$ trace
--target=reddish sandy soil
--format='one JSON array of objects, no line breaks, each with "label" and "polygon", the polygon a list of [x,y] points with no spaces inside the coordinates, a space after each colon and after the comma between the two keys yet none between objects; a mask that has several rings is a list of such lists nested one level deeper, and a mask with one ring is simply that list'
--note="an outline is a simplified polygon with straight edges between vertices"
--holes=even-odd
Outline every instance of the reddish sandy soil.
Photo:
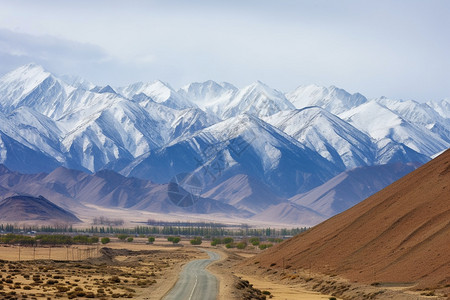
[{"label": "reddish sandy soil", "polygon": [[415,289],[435,290],[440,295],[450,294],[450,149],[440,156],[369,198],[350,209],[283,243],[247,260],[246,264],[262,268],[298,270],[311,270],[318,273],[342,277],[354,282],[377,285],[408,285]]}]

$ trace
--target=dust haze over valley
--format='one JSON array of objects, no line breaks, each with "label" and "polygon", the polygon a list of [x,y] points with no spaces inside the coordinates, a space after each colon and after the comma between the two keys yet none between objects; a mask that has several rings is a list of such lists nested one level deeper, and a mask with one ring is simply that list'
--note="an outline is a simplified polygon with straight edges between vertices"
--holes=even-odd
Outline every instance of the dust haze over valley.
[{"label": "dust haze over valley", "polygon": [[0,2],[0,299],[138,298],[143,299],[448,299],[450,295],[450,170],[450,102],[448,56],[448,3],[439,0],[427,3],[333,1],[253,1],[220,3],[201,1],[136,1],[133,6],[123,1],[87,3]]}]

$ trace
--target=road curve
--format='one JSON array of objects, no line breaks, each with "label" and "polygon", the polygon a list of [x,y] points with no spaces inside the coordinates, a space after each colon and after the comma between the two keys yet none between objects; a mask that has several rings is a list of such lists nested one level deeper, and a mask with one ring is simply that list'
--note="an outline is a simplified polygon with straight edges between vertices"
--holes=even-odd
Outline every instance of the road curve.
[{"label": "road curve", "polygon": [[166,300],[202,300],[217,299],[218,286],[218,282],[217,278],[204,268],[208,265],[220,258],[219,254],[207,250],[203,250],[209,255],[209,259],[194,260],[185,265],[176,284],[163,299]]}]

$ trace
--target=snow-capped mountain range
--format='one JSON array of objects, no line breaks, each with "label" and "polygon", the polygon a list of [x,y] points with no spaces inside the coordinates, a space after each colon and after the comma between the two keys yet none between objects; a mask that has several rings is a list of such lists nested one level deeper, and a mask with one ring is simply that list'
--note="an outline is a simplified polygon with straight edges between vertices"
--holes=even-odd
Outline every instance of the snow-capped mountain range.
[{"label": "snow-capped mountain range", "polygon": [[57,76],[34,64],[29,64],[12,71],[0,78],[0,162],[10,169],[25,173],[50,172],[60,166],[87,172],[95,172],[105,169],[159,183],[168,183],[176,174],[191,173],[198,177],[205,193],[232,178],[253,178],[281,197],[292,197],[318,186],[340,173],[353,168],[393,163],[425,163],[434,155],[450,147],[450,101],[444,100],[422,103],[384,98],[368,99],[359,93],[351,94],[337,87],[301,86],[289,93],[283,93],[258,81],[243,88],[238,88],[229,83],[206,82],[189,84],[177,90],[162,81],[134,83],[124,87],[97,86],[81,78],[70,76]]}]

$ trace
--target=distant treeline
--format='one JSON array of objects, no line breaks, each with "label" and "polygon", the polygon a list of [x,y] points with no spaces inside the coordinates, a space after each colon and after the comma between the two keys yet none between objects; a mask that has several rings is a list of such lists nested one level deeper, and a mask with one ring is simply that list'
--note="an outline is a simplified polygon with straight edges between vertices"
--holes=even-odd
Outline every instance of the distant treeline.
[{"label": "distant treeline", "polygon": [[284,229],[265,228],[259,229],[244,227],[239,228],[219,227],[185,226],[136,226],[132,228],[125,228],[109,226],[93,226],[86,228],[74,228],[71,226],[65,226],[61,225],[55,226],[16,226],[8,224],[6,225],[0,225],[0,232],[19,233],[70,233],[109,234],[152,235],[172,235],[191,236],[214,237],[232,236],[243,237],[247,236],[266,237],[283,237],[296,235],[307,230],[307,227]]},{"label": "distant treeline", "polygon": [[93,220],[93,225],[98,225],[115,226],[121,226],[124,224],[124,220],[120,219],[110,219],[106,217],[101,216],[99,217],[95,217]]},{"label": "distant treeline", "polygon": [[[172,222],[157,220],[148,219],[147,224],[147,225],[152,226],[166,227],[170,226],[174,226],[179,227],[179,226],[186,227],[236,227],[236,225],[232,225],[220,223],[212,222],[192,222],[184,221],[186,222],[176,221]],[[243,224],[239,226],[242,227],[248,227],[248,225],[244,224]]]},{"label": "distant treeline", "polygon": [[0,244],[8,244],[29,246],[40,245],[67,245],[80,244],[87,245],[94,244],[98,243],[99,239],[98,237],[92,236],[79,235],[74,237],[67,235],[38,235],[34,237],[28,236],[9,233],[5,235],[0,235]]}]

